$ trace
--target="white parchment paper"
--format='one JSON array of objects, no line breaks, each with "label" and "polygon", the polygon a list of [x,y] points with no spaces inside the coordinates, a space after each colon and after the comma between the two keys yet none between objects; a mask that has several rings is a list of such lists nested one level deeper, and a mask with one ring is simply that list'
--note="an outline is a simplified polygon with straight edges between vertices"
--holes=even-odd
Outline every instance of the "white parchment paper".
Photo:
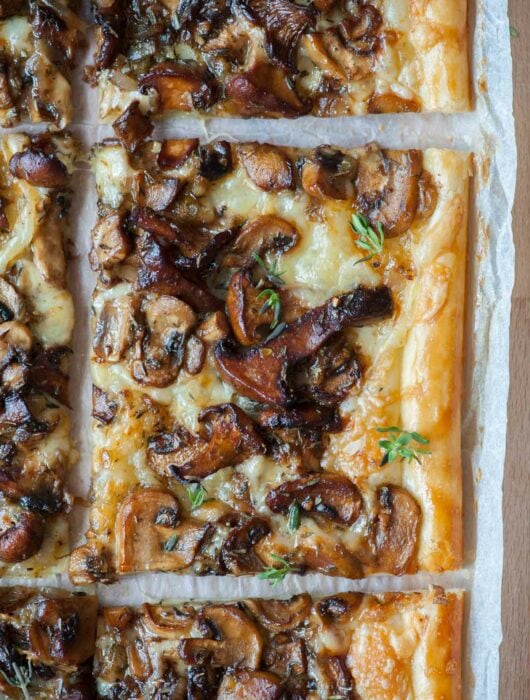
[{"label": "white parchment paper", "polygon": [[[320,575],[292,576],[274,590],[254,577],[195,577],[172,574],[147,574],[131,577],[111,586],[96,586],[102,603],[139,603],[149,599],[222,599],[255,596],[285,596],[306,590],[314,594],[328,594],[338,590],[379,591],[421,589],[433,583],[467,590],[465,631],[463,652],[465,697],[487,700],[498,698],[499,650],[501,639],[501,587],[503,552],[502,527],[502,489],[509,375],[508,358],[510,302],[514,270],[514,254],[511,229],[511,210],[515,186],[516,154],[512,107],[512,79],[507,0],[476,0],[476,19],[472,28],[472,59],[476,100],[474,113],[462,115],[425,115],[409,114],[330,119],[307,117],[294,121],[183,118],[158,124],[154,136],[221,138],[262,141],[308,147],[326,143],[351,148],[375,139],[385,147],[402,148],[448,147],[476,153],[474,190],[471,213],[468,274],[463,426],[463,456],[465,524],[465,567],[460,571],[437,576],[418,575],[402,577],[378,576],[358,581],[327,578]],[[75,437],[81,458],[71,477],[71,489],[76,495],[87,496],[90,477],[90,439],[89,314],[93,277],[87,261],[91,228],[96,218],[96,196],[87,163],[75,174],[72,237],[75,253],[69,272],[77,309],[72,385]],[[97,127],[96,96],[80,79],[81,68],[76,83],[76,124],[71,129],[87,147],[111,133],[108,127]],[[72,515],[74,542],[81,540],[87,513],[77,508]],[[69,586],[66,574],[41,583]],[[23,583],[12,579],[2,583]]]}]

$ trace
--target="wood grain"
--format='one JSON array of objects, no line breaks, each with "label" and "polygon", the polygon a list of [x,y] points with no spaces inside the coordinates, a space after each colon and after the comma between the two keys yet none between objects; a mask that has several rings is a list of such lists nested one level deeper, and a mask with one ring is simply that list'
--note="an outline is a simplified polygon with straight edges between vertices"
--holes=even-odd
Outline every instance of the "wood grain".
[{"label": "wood grain", "polygon": [[530,133],[529,129],[530,111],[530,0],[510,0],[510,22],[519,35],[512,40],[514,62],[515,106],[519,160],[518,167],[518,181],[514,214],[514,232],[516,248],[516,280],[513,298],[510,363],[511,379],[507,452],[504,485],[504,533],[503,626],[504,638],[501,651],[500,697],[504,700],[527,700],[530,696],[530,470],[527,444],[530,433],[530,227]]}]

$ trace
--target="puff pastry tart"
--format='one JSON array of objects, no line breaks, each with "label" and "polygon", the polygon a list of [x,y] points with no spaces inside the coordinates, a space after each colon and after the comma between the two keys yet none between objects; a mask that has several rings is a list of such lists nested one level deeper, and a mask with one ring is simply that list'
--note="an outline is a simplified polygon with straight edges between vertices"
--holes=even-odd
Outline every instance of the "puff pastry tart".
[{"label": "puff pastry tart", "polygon": [[300,573],[310,571],[353,578],[380,571],[396,574],[457,568],[461,559],[460,387],[469,156],[451,151],[389,151],[374,144],[348,152],[325,146],[310,151],[253,143],[235,145],[220,141],[203,146],[194,140],[137,143],[131,127],[118,140],[99,144],[92,153],[100,205],[90,260],[99,275],[93,301],[94,442],[91,519],[87,542],[72,553],[71,574],[74,582],[110,581],[118,574],[149,570],[273,576],[278,568]]},{"label": "puff pastry tart", "polygon": [[75,594],[55,589],[40,589],[18,587],[0,588],[0,697],[15,700],[49,700],[53,698],[68,698],[72,700],[87,700],[94,697],[92,673],[92,664],[95,648],[97,613],[97,603],[95,597],[80,593]]},{"label": "puff pastry tart", "polygon": [[205,115],[288,118],[309,114],[328,117],[369,113],[436,111],[452,112],[470,109],[467,46],[467,0],[432,0],[424,3],[411,0],[219,0],[208,2],[198,0],[97,0],[95,10],[97,46],[91,76],[99,86],[101,118],[115,118],[137,99],[146,113],[193,112]]},{"label": "puff pastry tart", "polygon": [[0,125],[11,126],[19,120],[35,122],[51,122],[61,129],[72,120],[71,75],[76,49],[82,36],[82,23],[71,7],[75,9],[76,3],[65,0],[3,0],[0,4]]},{"label": "puff pastry tart", "polygon": [[39,576],[64,567],[68,546],[67,514],[71,499],[65,488],[65,478],[74,455],[69,437],[68,370],[73,324],[73,308],[71,296],[66,287],[66,268],[64,245],[67,232],[69,200],[69,171],[73,168],[74,144],[69,137],[44,135],[32,138],[22,134],[11,134],[0,139],[0,535],[0,572],[11,575]]},{"label": "puff pastry tart", "polygon": [[145,605],[139,608],[105,608],[99,622],[95,670],[99,695],[104,698],[184,697],[267,700],[287,698],[362,700],[394,700],[403,698],[455,700],[461,696],[460,642],[462,614],[462,594],[439,589],[426,593],[364,595],[359,593],[342,593],[314,600],[306,593],[287,600],[246,600],[236,603]]}]

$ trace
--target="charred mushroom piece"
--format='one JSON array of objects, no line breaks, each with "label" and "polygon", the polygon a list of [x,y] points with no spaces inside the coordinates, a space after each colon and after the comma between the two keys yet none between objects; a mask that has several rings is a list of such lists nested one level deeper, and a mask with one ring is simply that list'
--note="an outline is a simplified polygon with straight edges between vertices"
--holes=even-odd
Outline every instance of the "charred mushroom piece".
[{"label": "charred mushroom piece", "polygon": [[64,189],[67,185],[67,169],[63,162],[53,153],[46,153],[36,147],[30,146],[24,150],[13,155],[10,160],[9,165],[9,169],[12,175],[18,178],[25,180],[30,184],[39,187]]},{"label": "charred mushroom piece", "polygon": [[[120,505],[116,520],[118,567],[120,573],[149,570],[179,570],[187,567],[192,563],[209,526],[185,521],[175,527],[174,525],[178,520],[180,509],[177,499],[170,493],[154,489],[143,489],[130,494]],[[168,510],[175,513],[175,519],[168,522]]]},{"label": "charred mushroom piece", "polygon": [[258,425],[265,430],[274,430],[291,429],[312,431],[313,430],[323,430],[329,432],[335,432],[341,429],[342,422],[340,416],[335,407],[331,406],[325,406],[314,404],[305,404],[298,406],[293,406],[286,410],[269,407],[260,411],[255,419]]},{"label": "charred mushroom piece", "polygon": [[113,212],[99,219],[92,232],[92,249],[90,255],[92,269],[96,270],[100,268],[109,269],[124,261],[131,251],[132,247],[131,241],[124,229],[122,215],[116,212]]},{"label": "charred mushroom piece", "polygon": [[271,632],[276,633],[289,632],[298,628],[305,624],[312,605],[311,597],[306,593],[294,596],[287,600],[279,600],[251,599],[245,602],[246,604],[261,625]]},{"label": "charred mushroom piece", "polygon": [[357,191],[357,205],[360,211],[373,221],[379,221],[383,226],[387,237],[400,235],[408,229],[415,218],[419,195],[419,180],[422,173],[422,154],[418,151],[382,151],[375,145],[368,149],[367,155],[360,160],[356,183]]},{"label": "charred mushroom piece", "polygon": [[109,424],[113,421],[118,409],[118,402],[115,400],[110,398],[108,393],[105,392],[97,386],[93,385],[92,390],[92,416],[100,422],[104,424]]},{"label": "charred mushroom piece", "polygon": [[394,486],[384,486],[379,489],[377,496],[379,509],[373,525],[373,545],[377,569],[396,575],[408,573],[413,573],[417,570],[416,555],[421,517],[421,512],[420,508],[414,499],[405,489]]},{"label": "charred mushroom piece", "polygon": [[153,130],[153,125],[150,119],[141,111],[139,101],[133,101],[116,121],[112,125],[116,135],[123,145],[130,153],[134,153],[145,139],[150,136]]},{"label": "charred mushroom piece", "polygon": [[234,386],[242,395],[257,401],[283,406],[292,404],[294,400],[292,388],[288,385],[287,376],[289,368],[315,353],[334,334],[348,327],[360,325],[389,316],[392,312],[392,298],[388,287],[368,288],[360,286],[351,293],[333,298],[321,306],[311,309],[296,321],[287,325],[279,335],[271,340],[249,348],[242,348],[227,340],[219,342],[214,351],[218,367],[223,378]]},{"label": "charred mushroom piece", "polygon": [[239,407],[233,404],[222,404],[204,409],[199,416],[201,427],[199,435],[192,435],[181,428],[171,434],[162,434],[149,439],[149,465],[156,472],[165,477],[171,476],[190,481],[196,481],[210,475],[223,468],[238,465],[253,454],[260,454],[264,452],[264,445],[251,420]]},{"label": "charred mushroom piece", "polygon": [[226,302],[227,316],[236,339],[240,344],[246,346],[253,345],[261,341],[270,331],[270,327],[274,320],[274,312],[272,308],[264,305],[264,300],[260,295],[260,290],[254,283],[251,268],[245,267],[236,272],[230,280],[227,292]]},{"label": "charred mushroom piece", "polygon": [[199,173],[209,181],[215,181],[231,172],[233,165],[231,147],[227,141],[218,141],[209,145],[200,147],[199,151],[200,163]]},{"label": "charred mushroom piece", "polygon": [[244,669],[257,669],[260,665],[263,643],[260,633],[254,622],[237,607],[233,605],[211,605],[203,608],[200,612],[196,623],[197,631],[204,636],[182,639],[178,646],[178,653],[183,660],[194,665],[206,663],[215,666]]},{"label": "charred mushroom piece", "polygon": [[93,345],[94,352],[101,359],[113,363],[119,362],[133,343],[138,322],[137,300],[131,296],[125,296],[119,298],[108,300],[104,303],[96,323]]},{"label": "charred mushroom piece", "polygon": [[170,61],[156,64],[149,72],[140,77],[138,83],[140,92],[145,93],[150,89],[155,89],[159,97],[159,111],[180,111],[207,110],[216,101],[218,90],[213,76],[198,66],[193,66]]},{"label": "charred mushroom piece", "polygon": [[174,169],[178,168],[184,164],[197,148],[199,144],[199,140],[195,138],[194,139],[166,140],[162,141],[160,152],[157,158],[158,165],[163,169]]},{"label": "charred mushroom piece", "polygon": [[257,187],[265,191],[280,192],[293,187],[293,169],[291,161],[283,150],[278,147],[261,143],[240,145],[237,148],[237,152],[248,176]]},{"label": "charred mushroom piece", "polygon": [[346,658],[339,656],[321,656],[318,657],[317,662],[321,677],[325,681],[327,697],[339,697],[344,700],[353,700],[357,697],[354,686],[354,680],[346,664]]},{"label": "charred mushroom piece", "polygon": [[346,477],[336,474],[310,475],[311,476],[285,482],[268,493],[265,500],[268,507],[275,513],[287,514],[292,504],[296,502],[304,513],[320,516],[341,524],[352,525],[360,516],[363,504],[361,495],[355,484]]},{"label": "charred mushroom piece", "polygon": [[146,329],[143,337],[137,344],[136,352],[131,364],[131,374],[137,382],[150,386],[165,387],[172,383],[177,377],[183,363],[187,337],[196,323],[196,316],[192,309],[187,304],[180,300],[170,296],[161,295],[153,297],[147,300],[143,307]]},{"label": "charred mushroom piece", "polygon": [[389,93],[377,94],[372,95],[368,103],[368,112],[372,114],[400,113],[409,112],[419,112],[421,108],[417,100],[413,99],[407,99],[399,96],[394,93],[390,92]]},{"label": "charred mushroom piece", "polygon": [[[49,433],[53,425],[37,420],[32,413],[25,398],[17,391],[9,391],[3,398],[3,410],[0,411],[0,434],[4,431],[11,431],[12,435],[11,439],[16,443],[29,441],[33,438],[38,438],[45,434]],[[0,399],[0,406],[2,402]]]},{"label": "charred mushroom piece", "polygon": [[278,677],[269,672],[263,671],[256,671],[238,670],[233,673],[226,674],[224,675],[216,697],[220,700],[278,700],[284,696],[284,692],[281,681]]},{"label": "charred mushroom piece", "polygon": [[110,68],[116,58],[122,50],[125,36],[123,22],[119,16],[115,16],[108,19],[103,19],[100,15],[96,15],[97,24],[95,34],[96,43],[95,62],[96,69],[106,69]]},{"label": "charred mushroom piece", "polygon": [[34,387],[40,391],[46,393],[55,398],[65,406],[70,407],[68,392],[68,375],[63,372],[61,368],[63,358],[71,351],[65,347],[58,347],[41,350],[33,357],[30,373],[31,381]]},{"label": "charred mushroom piece", "polygon": [[[25,319],[25,305],[23,299],[14,286],[7,282],[4,278],[0,276],[0,324],[11,321],[20,321]],[[0,333],[4,333],[6,328],[0,327]]]},{"label": "charred mushroom piece", "polygon": [[172,205],[181,189],[181,182],[177,179],[171,178],[167,178],[160,181],[154,181],[146,175],[144,178],[144,183],[142,189],[142,202],[144,206],[156,212],[163,211]]},{"label": "charred mushroom piece", "polygon": [[43,542],[45,525],[42,516],[19,508],[3,506],[0,510],[0,561],[11,564],[25,561],[38,552]]},{"label": "charred mushroom piece", "polygon": [[263,518],[255,517],[247,520],[241,525],[232,529],[223,543],[221,551],[221,561],[223,565],[229,573],[237,575],[248,573],[254,573],[263,569],[263,562],[254,551],[253,547],[261,540],[270,533],[270,524]]},{"label": "charred mushroom piece", "polygon": [[340,151],[326,146],[322,146],[316,149],[313,157],[305,159],[302,169],[302,187],[310,195],[319,199],[324,199],[328,198],[342,200],[347,200],[353,198],[355,191],[354,182],[357,174],[358,164],[356,160]]},{"label": "charred mushroom piece", "polygon": [[236,74],[227,81],[225,89],[227,98],[232,102],[235,112],[241,116],[252,117],[252,116],[278,118],[284,117],[293,118],[308,113],[311,105],[303,103],[299,97],[286,74],[281,68],[268,64],[258,64],[248,71]]},{"label": "charred mushroom piece", "polygon": [[252,257],[254,253],[261,256],[268,252],[284,253],[294,247],[299,240],[299,236],[294,226],[284,219],[273,215],[265,215],[247,221],[241,229],[234,243],[223,259],[223,265],[227,267],[241,267],[252,262]]},{"label": "charred mushroom piece", "polygon": [[238,0],[239,5],[243,7],[249,19],[265,29],[266,49],[269,58],[281,66],[289,70],[295,70],[298,45],[302,36],[316,25],[316,14],[311,8],[302,6],[288,0]]}]

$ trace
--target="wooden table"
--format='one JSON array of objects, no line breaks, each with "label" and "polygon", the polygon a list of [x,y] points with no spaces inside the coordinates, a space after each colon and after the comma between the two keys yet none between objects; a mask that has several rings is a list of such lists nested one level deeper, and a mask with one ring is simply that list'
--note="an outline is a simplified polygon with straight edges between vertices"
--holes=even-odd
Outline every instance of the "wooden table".
[{"label": "wooden table", "polygon": [[504,485],[504,541],[503,622],[504,639],[501,649],[500,697],[504,700],[527,700],[530,696],[530,460],[528,445],[530,438],[530,170],[529,162],[530,144],[530,0],[510,0],[510,23],[520,36],[512,38],[514,61],[515,103],[519,159],[518,168],[518,182],[514,215],[514,232],[516,248],[516,278],[513,300],[511,339],[511,387],[509,405],[509,422],[507,456]]}]

